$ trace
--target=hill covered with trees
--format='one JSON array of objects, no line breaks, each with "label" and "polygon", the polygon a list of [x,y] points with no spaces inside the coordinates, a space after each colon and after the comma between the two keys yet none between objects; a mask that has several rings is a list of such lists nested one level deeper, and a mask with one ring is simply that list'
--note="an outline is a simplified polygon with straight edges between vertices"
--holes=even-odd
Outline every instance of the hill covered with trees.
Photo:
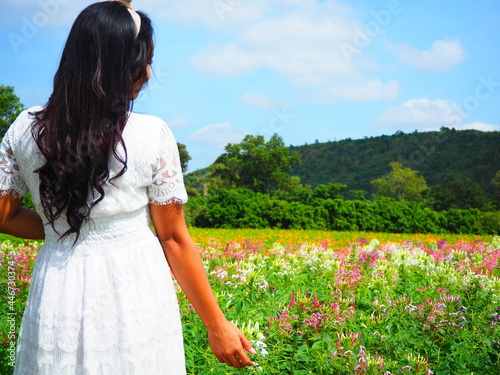
[{"label": "hill covered with trees", "polygon": [[418,171],[425,179],[430,187],[443,184],[447,178],[456,177],[476,182],[489,198],[493,198],[495,186],[491,183],[495,175],[500,169],[500,132],[484,132],[473,130],[456,130],[442,127],[440,131],[406,134],[400,131],[391,136],[380,136],[354,140],[350,139],[298,146],[290,146],[290,151],[299,153],[301,157],[301,164],[292,168],[291,174],[300,178],[302,184],[316,186],[320,184],[337,183],[345,184],[349,190],[363,190],[374,192],[375,188],[370,182],[390,172],[390,163],[399,162],[405,167]]},{"label": "hill covered with trees", "polygon": [[[191,198],[187,205],[187,216],[189,224],[200,227],[245,228],[278,228],[375,231],[409,233],[457,233],[500,234],[500,170],[489,174],[483,181],[489,181],[493,187],[492,198],[488,198],[475,180],[453,172],[449,165],[443,165],[439,170],[446,170],[441,177],[438,173],[433,176],[441,183],[430,185],[420,171],[407,167],[401,161],[390,159],[399,153],[386,151],[396,148],[405,149],[400,133],[393,136],[394,142],[388,137],[381,142],[370,143],[366,140],[361,140],[361,147],[352,147],[352,141],[346,141],[361,165],[364,161],[371,163],[360,172],[337,166],[335,159],[328,160],[322,150],[327,144],[308,145],[302,167],[308,163],[312,166],[305,171],[316,170],[317,184],[309,182],[306,177],[299,178],[295,173],[299,166],[301,154],[296,148],[285,146],[281,137],[276,134],[267,141],[261,136],[247,135],[240,144],[227,144],[225,151],[209,168],[191,173],[186,176],[186,182]],[[351,191],[345,181],[340,179],[327,181],[327,176],[321,168],[326,169],[331,162],[335,164],[333,169],[342,171],[351,177]],[[432,146],[423,139],[429,150],[425,156],[429,163],[436,163],[441,153],[437,146]],[[459,172],[466,170],[475,177],[476,165],[485,168],[477,162],[477,155],[472,155],[470,169],[466,166],[456,167]],[[492,170],[496,169],[495,159],[492,167],[486,157],[482,155],[482,163]],[[341,161],[347,156],[333,146],[332,150]],[[496,158],[497,149],[490,147],[490,158]],[[449,131],[444,129],[433,136],[443,137]],[[376,153],[377,147],[383,148],[384,152]],[[372,193],[365,192],[364,187],[371,189]],[[364,149],[366,156],[358,156]],[[362,188],[352,191],[352,186]],[[471,143],[469,149],[477,147]]]}]

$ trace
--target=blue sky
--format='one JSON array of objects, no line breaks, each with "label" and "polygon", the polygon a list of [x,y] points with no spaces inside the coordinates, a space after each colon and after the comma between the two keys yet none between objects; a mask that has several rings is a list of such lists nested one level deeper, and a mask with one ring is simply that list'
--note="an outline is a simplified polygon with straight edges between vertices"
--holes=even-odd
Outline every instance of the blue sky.
[{"label": "blue sky", "polygon": [[[443,127],[500,131],[500,49],[497,44],[500,33],[500,2],[493,0],[464,1],[351,0],[134,0],[135,9],[145,11],[153,20],[156,36],[156,48],[153,66],[155,76],[135,104],[134,110],[159,116],[169,123],[178,141],[185,144],[192,158],[189,171],[210,165],[229,142],[239,142],[247,134],[280,135],[288,146],[394,133],[399,130],[406,132],[435,130]],[[17,94],[27,107],[44,104],[51,92],[53,76],[70,27],[77,14],[91,2],[70,0],[3,0],[3,9],[0,15],[0,84],[14,86]]]}]

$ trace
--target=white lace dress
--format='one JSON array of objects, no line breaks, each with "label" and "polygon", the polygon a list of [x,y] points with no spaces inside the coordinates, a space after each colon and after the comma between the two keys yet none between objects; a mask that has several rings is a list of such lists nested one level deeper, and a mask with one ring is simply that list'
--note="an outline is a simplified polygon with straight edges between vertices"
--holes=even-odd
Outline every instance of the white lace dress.
[{"label": "white lace dress", "polygon": [[[33,272],[30,290],[18,340],[15,375],[171,375],[185,374],[185,365],[182,332],[178,305],[170,271],[159,242],[150,228],[149,204],[185,203],[187,199],[176,142],[167,125],[158,118],[132,113],[123,134],[128,156],[128,169],[124,175],[105,187],[106,196],[93,210],[90,223],[82,227],[80,239],[73,247],[74,236],[58,242],[58,237],[50,225],[45,226],[45,241],[39,252]],[[28,112],[41,109],[36,107],[22,113],[6,134],[0,148],[0,191],[21,197],[30,189],[36,210],[41,214],[38,175],[32,172],[44,162],[31,134],[32,119]],[[68,228],[65,219],[61,218],[55,227],[61,234]],[[122,168],[112,157],[111,162],[112,175]]]}]

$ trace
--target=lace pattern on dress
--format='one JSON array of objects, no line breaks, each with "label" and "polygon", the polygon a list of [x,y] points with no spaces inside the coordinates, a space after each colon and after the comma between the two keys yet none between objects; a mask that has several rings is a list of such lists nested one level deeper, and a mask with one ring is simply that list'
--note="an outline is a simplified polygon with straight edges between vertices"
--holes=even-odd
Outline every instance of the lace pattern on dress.
[{"label": "lace pattern on dress", "polygon": [[12,195],[15,198],[23,198],[27,191],[27,185],[23,180],[20,173],[20,169],[17,163],[11,144],[11,137],[12,131],[8,131],[3,140],[0,146],[0,196]]},{"label": "lace pattern on dress", "polygon": [[181,164],[177,144],[173,135],[167,126],[163,126],[159,137],[158,158],[158,163],[153,173],[152,185],[149,188],[149,203],[164,205],[172,203],[176,203],[183,204],[187,202],[187,195],[184,184]]}]

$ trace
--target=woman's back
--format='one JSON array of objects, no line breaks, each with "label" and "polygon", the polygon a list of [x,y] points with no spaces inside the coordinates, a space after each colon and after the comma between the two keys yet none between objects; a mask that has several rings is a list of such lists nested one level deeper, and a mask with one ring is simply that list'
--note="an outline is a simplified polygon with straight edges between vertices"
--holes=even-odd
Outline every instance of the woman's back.
[{"label": "woman's back", "polygon": [[[1,147],[0,190],[5,187],[21,196],[29,189],[38,212],[45,223],[45,241],[40,251],[33,272],[29,298],[21,330],[15,374],[77,374],[81,373],[126,374],[184,374],[184,356],[178,306],[169,270],[160,245],[150,226],[149,204],[184,203],[187,198],[182,179],[182,173],[176,142],[167,125],[156,117],[131,113],[123,132],[124,144],[127,150],[127,168],[124,174],[104,186],[105,196],[92,210],[89,221],[83,225],[77,243],[74,234],[60,239],[59,235],[68,229],[65,215],[58,218],[52,227],[44,216],[39,194],[39,177],[34,171],[45,162],[33,138],[31,130],[33,118],[29,113],[40,109],[36,107],[22,113],[9,130]],[[121,165],[111,154],[109,159],[111,176],[120,172]]]}]

